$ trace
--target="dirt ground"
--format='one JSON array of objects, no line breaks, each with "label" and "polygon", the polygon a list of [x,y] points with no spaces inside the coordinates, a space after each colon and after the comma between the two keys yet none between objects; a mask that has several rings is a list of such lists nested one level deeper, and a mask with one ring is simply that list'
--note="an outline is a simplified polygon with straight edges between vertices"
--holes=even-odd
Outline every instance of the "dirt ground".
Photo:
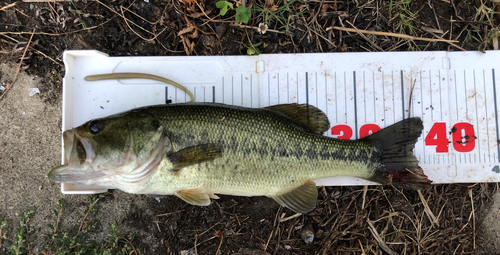
[{"label": "dirt ground", "polygon": [[[480,50],[498,49],[500,5],[486,0],[459,1],[455,0],[412,1],[408,0],[356,0],[352,1],[312,0],[308,1],[254,0],[230,1],[235,7],[244,4],[252,10],[247,26],[235,24],[235,9],[220,17],[215,1],[177,0],[88,0],[56,2],[52,1],[26,2],[5,0],[0,3],[0,84],[5,88],[0,97],[0,215],[5,216],[8,226],[0,235],[0,254],[9,254],[3,242],[13,243],[20,214],[34,205],[38,212],[28,223],[37,235],[28,250],[33,254],[44,252],[49,239],[47,235],[52,231],[46,226],[58,220],[54,211],[60,198],[66,198],[66,210],[60,222],[60,231],[83,224],[78,221],[86,215],[87,196],[62,196],[58,186],[45,178],[48,171],[60,161],[61,90],[63,73],[62,52],[69,49],[96,49],[113,56],[245,55],[251,52],[276,53],[351,52],[381,51]],[[388,187],[320,187],[317,210],[299,216],[280,206],[268,198],[223,196],[209,207],[190,206],[174,196],[160,199],[114,191],[100,197],[96,205],[100,210],[92,217],[102,223],[85,238],[95,240],[106,240],[112,221],[125,233],[135,233],[133,244],[145,254],[303,254],[499,254],[500,223],[498,217],[500,202],[497,183],[437,185],[420,193]],[[308,231],[315,233],[313,242],[306,244],[301,237]],[[268,31],[264,34],[256,32],[261,23],[267,23]],[[40,94],[31,97],[27,94],[30,88],[39,88]],[[424,42],[419,37],[431,39]],[[370,32],[382,32],[376,36]]]}]

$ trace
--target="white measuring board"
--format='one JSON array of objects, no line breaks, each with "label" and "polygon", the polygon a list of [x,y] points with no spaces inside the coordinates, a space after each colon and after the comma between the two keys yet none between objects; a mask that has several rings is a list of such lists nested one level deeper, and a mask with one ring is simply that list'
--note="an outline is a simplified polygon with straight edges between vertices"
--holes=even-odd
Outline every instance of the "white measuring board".
[{"label": "white measuring board", "polygon": [[[358,139],[410,116],[421,117],[424,123],[424,130],[415,147],[414,151],[423,170],[434,183],[500,182],[499,112],[500,92],[496,87],[500,82],[500,51],[476,52],[404,52],[358,53],[278,54],[263,54],[259,56],[203,56],[181,57],[112,57],[97,51],[66,51],[63,56],[66,67],[66,73],[63,83],[63,130],[71,129],[91,119],[102,117],[143,106],[170,103],[182,103],[189,100],[189,96],[173,86],[150,80],[130,80],[85,82],[83,78],[88,75],[118,72],[138,72],[158,75],[178,82],[194,93],[196,102],[212,102],[251,107],[263,107],[271,105],[289,103],[308,103],[316,106],[327,114],[332,127],[324,135],[344,139]],[[373,183],[351,177],[334,177],[315,181],[319,185],[364,185]],[[68,184],[62,184],[62,192],[76,194],[105,192],[103,188]]]}]

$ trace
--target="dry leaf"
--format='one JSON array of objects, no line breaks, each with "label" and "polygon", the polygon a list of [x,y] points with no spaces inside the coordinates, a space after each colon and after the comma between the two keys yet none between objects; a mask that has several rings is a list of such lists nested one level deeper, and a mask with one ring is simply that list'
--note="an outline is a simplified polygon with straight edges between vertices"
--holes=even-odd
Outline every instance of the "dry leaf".
[{"label": "dry leaf", "polygon": [[323,4],[322,8],[321,13],[325,13],[330,7],[330,5],[328,4]]},{"label": "dry leaf", "polygon": [[194,49],[194,42],[191,43],[189,39],[187,37],[183,36],[181,36],[181,37],[185,51],[188,56],[191,55]]},{"label": "dry leaf", "polygon": [[273,5],[270,9],[271,11],[276,12],[278,10],[278,6],[277,5]]},{"label": "dry leaf", "polygon": [[199,34],[198,35],[198,31],[196,28],[193,33],[188,35],[186,35],[190,38],[197,38]]},{"label": "dry leaf", "polygon": [[266,6],[267,7],[269,8],[275,5],[275,4],[274,0],[265,0]]},{"label": "dry leaf", "polygon": [[209,11],[205,11],[205,13],[201,13],[195,12],[195,13],[188,15],[193,18],[198,18],[205,15],[205,14],[208,15],[211,13],[211,10],[207,10]]},{"label": "dry leaf", "polygon": [[237,7],[242,6],[242,0],[236,0],[235,6]]},{"label": "dry leaf", "polygon": [[192,32],[194,29],[194,27],[192,26],[188,26],[190,27],[185,28],[180,31],[179,30],[178,36],[184,35],[184,34]]},{"label": "dry leaf", "polygon": [[178,0],[181,2],[185,4],[187,8],[188,7],[189,8],[194,6],[197,2],[197,0]]}]

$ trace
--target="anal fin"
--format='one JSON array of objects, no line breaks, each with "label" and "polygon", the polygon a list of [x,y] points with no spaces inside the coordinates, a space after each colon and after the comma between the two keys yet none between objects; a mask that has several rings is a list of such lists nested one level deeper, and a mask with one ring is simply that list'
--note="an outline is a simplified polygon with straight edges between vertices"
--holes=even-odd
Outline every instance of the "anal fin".
[{"label": "anal fin", "polygon": [[175,192],[175,195],[186,202],[193,205],[203,206],[207,206],[211,204],[210,198],[216,199],[220,198],[219,197],[212,193],[210,193],[206,192],[205,188],[201,187],[199,188],[187,190],[182,190]]},{"label": "anal fin", "polygon": [[271,196],[275,201],[281,205],[290,209],[295,212],[300,213],[305,213],[311,211],[316,208],[317,192],[316,184],[311,180],[307,180],[304,184],[285,193],[280,195],[275,196]]}]

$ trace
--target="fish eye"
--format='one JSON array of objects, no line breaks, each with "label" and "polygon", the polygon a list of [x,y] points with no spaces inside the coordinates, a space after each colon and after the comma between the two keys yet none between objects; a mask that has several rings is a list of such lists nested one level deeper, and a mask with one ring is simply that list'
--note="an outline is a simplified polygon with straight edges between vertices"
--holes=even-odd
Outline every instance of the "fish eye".
[{"label": "fish eye", "polygon": [[91,134],[95,135],[99,133],[102,130],[103,126],[103,122],[99,120],[92,120],[88,125],[88,130],[89,130]]}]

